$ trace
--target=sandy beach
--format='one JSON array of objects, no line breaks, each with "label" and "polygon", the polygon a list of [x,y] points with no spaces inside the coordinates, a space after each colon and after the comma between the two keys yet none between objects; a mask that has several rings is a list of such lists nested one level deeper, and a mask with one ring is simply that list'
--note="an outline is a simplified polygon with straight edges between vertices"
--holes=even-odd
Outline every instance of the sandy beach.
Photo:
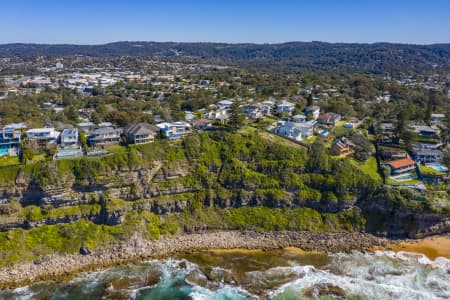
[{"label": "sandy beach", "polygon": [[440,257],[450,258],[450,234],[440,236],[430,237],[418,240],[411,240],[403,241],[399,243],[391,243],[385,248],[396,252],[403,251],[421,253],[427,256],[428,258],[433,259]]}]

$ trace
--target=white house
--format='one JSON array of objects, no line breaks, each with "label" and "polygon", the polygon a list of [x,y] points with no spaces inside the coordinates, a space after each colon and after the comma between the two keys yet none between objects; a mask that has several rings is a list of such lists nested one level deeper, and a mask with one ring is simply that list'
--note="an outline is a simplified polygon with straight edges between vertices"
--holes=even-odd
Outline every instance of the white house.
[{"label": "white house", "polygon": [[310,106],[304,109],[304,111],[305,115],[310,116],[313,120],[317,120],[320,114],[320,107],[318,106]]},{"label": "white house", "polygon": [[299,114],[292,117],[293,122],[299,123],[303,123],[307,121],[307,117],[306,116],[302,114]]},{"label": "white house", "polygon": [[27,137],[32,140],[35,140],[41,142],[52,143],[56,143],[58,138],[60,134],[60,132],[56,131],[55,128],[32,128],[34,129],[29,129],[27,132]]},{"label": "white house", "polygon": [[170,140],[181,138],[186,135],[191,133],[192,129],[190,124],[186,122],[176,122],[168,123],[170,122],[165,122],[163,123],[157,124],[157,127],[159,127],[163,135]]},{"label": "white house", "polygon": [[291,122],[285,122],[285,123],[275,128],[274,130],[276,133],[297,141],[301,141],[301,140],[309,138],[313,135],[313,131],[314,123],[312,122],[299,123]]},{"label": "white house", "polygon": [[62,148],[70,147],[74,147],[78,146],[78,129],[74,128],[69,128],[63,130],[60,136],[60,144]]},{"label": "white house", "polygon": [[295,109],[295,104],[292,103],[287,101],[281,101],[283,102],[278,105],[277,104],[276,111],[278,113],[283,113],[292,114],[292,113]]},{"label": "white house", "polygon": [[439,113],[435,113],[437,114],[432,114],[431,117],[431,121],[434,123],[438,123],[442,122],[445,118],[445,114]]},{"label": "white house", "polygon": [[216,103],[218,104],[216,104],[218,108],[223,109],[230,109],[233,104],[235,100],[233,99],[228,99],[226,100],[222,100],[218,102]]}]

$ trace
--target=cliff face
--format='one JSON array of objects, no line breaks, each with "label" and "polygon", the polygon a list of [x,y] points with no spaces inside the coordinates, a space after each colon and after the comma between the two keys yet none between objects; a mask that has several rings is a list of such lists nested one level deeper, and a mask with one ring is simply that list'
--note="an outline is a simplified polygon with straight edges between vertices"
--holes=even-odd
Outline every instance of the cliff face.
[{"label": "cliff face", "polygon": [[127,214],[136,211],[145,211],[160,215],[190,212],[197,207],[228,209],[233,208],[264,206],[274,208],[311,208],[325,215],[332,215],[357,210],[367,219],[366,230],[384,236],[417,237],[450,231],[449,219],[444,215],[411,208],[391,199],[405,197],[376,192],[384,190],[382,185],[356,168],[349,162],[328,159],[325,153],[308,156],[304,149],[280,145],[265,141],[257,136],[222,135],[205,134],[188,138],[181,143],[170,145],[164,142],[133,148],[124,148],[123,152],[99,159],[63,160],[0,170],[0,200],[0,231],[8,231],[15,228],[29,229],[40,226],[74,222],[82,219],[91,221],[97,224],[115,225],[123,223]]},{"label": "cliff face", "polygon": [[[201,203],[208,207],[219,207],[224,209],[248,206],[265,206],[279,208],[309,207],[321,212],[330,213],[335,213],[347,210],[357,206],[369,215],[367,231],[385,236],[417,238],[440,233],[450,232],[450,218],[446,218],[441,215],[430,213],[420,213],[409,210],[396,209],[383,198],[375,199],[368,204],[359,202],[355,199],[345,200],[339,200],[334,203],[325,204],[315,201],[297,199],[294,193],[286,192],[283,196],[283,200],[275,199],[273,195],[257,193],[253,191],[242,189],[234,193],[205,192],[205,188],[186,184],[180,179],[192,177],[191,166],[185,164],[174,167],[166,168],[161,161],[149,168],[127,169],[118,170],[107,174],[100,174],[98,182],[76,182],[67,178],[60,178],[57,184],[49,185],[43,187],[21,173],[16,177],[14,187],[2,188],[0,202],[4,208],[11,203],[18,202],[25,207],[29,205],[44,207],[62,208],[73,207],[101,202],[103,198],[124,200],[128,205],[117,207],[111,207],[106,203],[97,211],[85,213],[81,212],[53,217],[29,218],[25,215],[4,219],[0,225],[0,231],[6,231],[18,228],[29,229],[45,225],[50,225],[74,222],[83,219],[99,224],[114,226],[122,223],[126,214],[131,210],[148,211],[158,215],[181,213],[190,207],[190,198],[182,196],[199,194]],[[190,232],[196,229],[188,228]]]}]

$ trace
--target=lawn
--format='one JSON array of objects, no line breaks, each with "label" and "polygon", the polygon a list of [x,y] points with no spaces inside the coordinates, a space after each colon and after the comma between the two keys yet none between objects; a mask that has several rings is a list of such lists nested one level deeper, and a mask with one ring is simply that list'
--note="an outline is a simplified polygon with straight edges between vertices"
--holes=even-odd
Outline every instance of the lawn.
[{"label": "lawn", "polygon": [[245,127],[247,128],[243,128],[239,130],[239,132],[248,134],[257,132],[258,136],[275,143],[283,144],[284,145],[299,148],[305,148],[305,146],[300,145],[295,142],[288,139],[269,132],[263,129],[258,129],[254,127],[250,126]]},{"label": "lawn", "polygon": [[348,122],[346,122],[342,121],[338,123],[332,131],[333,134],[338,137],[345,135],[346,133],[354,131],[354,129],[352,128],[344,128],[343,125]]},{"label": "lawn", "polygon": [[0,167],[2,167],[14,165],[18,165],[20,162],[19,163],[19,158],[16,156],[4,156],[0,157]]},{"label": "lawn", "polygon": [[390,178],[387,178],[386,180],[386,184],[395,185],[414,185],[421,182],[420,180],[416,179],[404,181],[396,181]]},{"label": "lawn", "polygon": [[419,165],[420,172],[425,176],[438,176],[443,174],[446,172],[441,172],[436,170],[431,167],[426,166],[422,165]]},{"label": "lawn", "polygon": [[363,163],[360,162],[354,159],[351,159],[351,162],[362,171],[368,175],[373,179],[381,182],[382,179],[378,171],[376,159],[373,155],[370,158]]},{"label": "lawn", "polygon": [[114,145],[110,147],[107,147],[106,150],[111,153],[124,153],[126,151],[126,147],[124,146],[118,145]]}]

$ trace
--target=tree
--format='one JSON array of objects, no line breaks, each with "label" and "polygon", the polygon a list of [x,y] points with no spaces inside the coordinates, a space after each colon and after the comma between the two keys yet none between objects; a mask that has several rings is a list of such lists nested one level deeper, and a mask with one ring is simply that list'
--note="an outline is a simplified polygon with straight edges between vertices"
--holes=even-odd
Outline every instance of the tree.
[{"label": "tree", "polygon": [[433,108],[432,102],[430,99],[427,103],[425,116],[424,120],[426,124],[431,125],[431,120]]},{"label": "tree", "polygon": [[326,151],[326,148],[322,142],[318,141],[317,141],[312,144],[310,149],[309,152],[309,157],[306,164],[307,169],[311,172],[327,172],[329,169],[329,158]]},{"label": "tree", "polygon": [[243,114],[242,110],[238,101],[234,101],[230,109],[230,124],[233,129],[235,129],[239,128],[243,125],[245,118],[244,114]]},{"label": "tree", "polygon": [[307,106],[309,106],[313,105],[313,97],[312,93],[310,93],[307,98]]},{"label": "tree", "polygon": [[407,150],[411,150],[411,148],[412,144],[416,142],[418,138],[417,134],[416,133],[409,130],[403,130],[399,132],[399,137],[404,143]]}]

